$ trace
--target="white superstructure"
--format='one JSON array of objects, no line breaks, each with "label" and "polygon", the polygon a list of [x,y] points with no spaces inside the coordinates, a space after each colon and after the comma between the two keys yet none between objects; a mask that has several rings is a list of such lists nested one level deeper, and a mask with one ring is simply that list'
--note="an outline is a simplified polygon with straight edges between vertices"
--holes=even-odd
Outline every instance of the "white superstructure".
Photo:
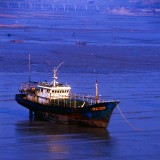
[{"label": "white superstructure", "polygon": [[38,87],[37,96],[39,97],[46,98],[51,100],[52,99],[60,99],[60,98],[64,99],[68,98],[70,93],[71,88],[69,85],[59,84],[61,83],[57,82],[57,78],[56,74],[58,66],[57,68],[54,68],[53,73],[53,81],[51,83],[45,82],[39,83],[37,87]]}]

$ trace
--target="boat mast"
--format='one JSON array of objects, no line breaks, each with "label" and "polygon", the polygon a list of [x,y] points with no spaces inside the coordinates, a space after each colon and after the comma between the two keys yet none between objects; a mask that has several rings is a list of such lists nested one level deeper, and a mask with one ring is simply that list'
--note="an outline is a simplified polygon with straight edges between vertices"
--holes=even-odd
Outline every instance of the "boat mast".
[{"label": "boat mast", "polygon": [[54,66],[53,73],[53,85],[55,88],[56,84],[57,76],[56,75],[56,71],[57,71],[55,67]]},{"label": "boat mast", "polygon": [[29,84],[31,80],[30,71],[30,55],[29,53],[29,58],[28,71],[28,78]]},{"label": "boat mast", "polygon": [[58,77],[56,75],[57,72],[59,67],[65,62],[61,62],[56,69],[56,67],[54,67],[53,72],[53,83],[52,81],[54,88],[56,85],[57,81],[56,81]]},{"label": "boat mast", "polygon": [[99,103],[99,99],[98,90],[98,81],[96,79],[96,103]]}]

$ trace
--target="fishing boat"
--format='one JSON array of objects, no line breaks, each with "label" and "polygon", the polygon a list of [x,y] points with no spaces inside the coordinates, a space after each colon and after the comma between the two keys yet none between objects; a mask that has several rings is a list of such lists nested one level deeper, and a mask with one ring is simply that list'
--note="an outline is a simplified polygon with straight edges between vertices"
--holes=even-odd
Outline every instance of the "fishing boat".
[{"label": "fishing boat", "polygon": [[98,85],[97,80],[95,87],[96,92],[95,96],[91,96],[79,94],[71,93],[71,86],[66,84],[59,83],[57,80],[57,71],[59,66],[53,69],[53,81],[49,83],[48,81],[42,82],[31,82],[29,77],[29,81],[22,84],[18,94],[16,94],[15,98],[18,103],[23,106],[29,109],[29,114],[30,118],[35,117],[41,118],[45,120],[66,124],[71,124],[82,125],[90,127],[95,127],[106,128],[108,125],[113,111],[119,102],[118,100],[104,101],[99,101],[98,90]]}]

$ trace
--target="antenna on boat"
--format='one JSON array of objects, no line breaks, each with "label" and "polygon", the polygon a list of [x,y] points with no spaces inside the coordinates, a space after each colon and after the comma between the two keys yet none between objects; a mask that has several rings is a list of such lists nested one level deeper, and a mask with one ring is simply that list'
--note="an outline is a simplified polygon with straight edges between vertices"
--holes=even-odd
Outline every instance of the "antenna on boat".
[{"label": "antenna on boat", "polygon": [[57,67],[54,67],[53,72],[53,86],[56,86],[56,82],[58,81],[56,81],[58,77],[56,75],[57,72],[59,67],[65,62],[61,62]]},{"label": "antenna on boat", "polygon": [[29,53],[29,58],[28,71],[28,78],[29,84],[31,80],[30,71],[30,55]]},{"label": "antenna on boat", "polygon": [[99,103],[99,99],[98,90],[98,81],[96,79],[96,85],[95,83],[96,87],[96,103]]},{"label": "antenna on boat", "polygon": [[56,69],[57,72],[58,68],[65,62],[61,62]]}]

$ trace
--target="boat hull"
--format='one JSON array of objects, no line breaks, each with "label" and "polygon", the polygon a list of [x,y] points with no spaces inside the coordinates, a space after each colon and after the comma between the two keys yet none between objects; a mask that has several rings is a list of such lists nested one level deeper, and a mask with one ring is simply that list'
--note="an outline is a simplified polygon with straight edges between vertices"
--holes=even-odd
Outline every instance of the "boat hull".
[{"label": "boat hull", "polygon": [[55,122],[66,124],[76,124],[85,126],[92,127],[106,128],[108,125],[113,111],[119,102],[120,101],[109,101],[102,103],[97,103],[95,104],[82,107],[59,106],[55,105],[50,105],[42,104],[26,99],[26,95],[24,94],[17,94],[15,98],[18,103],[23,106],[30,110],[30,112],[34,113],[34,116],[40,118],[50,121]]}]

